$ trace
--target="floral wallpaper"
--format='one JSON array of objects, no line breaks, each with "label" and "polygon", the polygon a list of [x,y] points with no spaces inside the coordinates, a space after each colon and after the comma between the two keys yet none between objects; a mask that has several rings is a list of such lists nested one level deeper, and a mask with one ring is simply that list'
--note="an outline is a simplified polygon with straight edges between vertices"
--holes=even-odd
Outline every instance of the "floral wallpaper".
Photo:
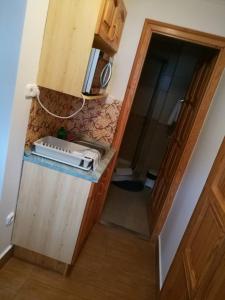
[{"label": "floral wallpaper", "polygon": [[[76,134],[82,135],[95,140],[110,144],[112,143],[121,107],[121,102],[116,100],[109,104],[105,103],[105,100],[95,100],[87,101],[82,111],[80,112],[73,118],[65,120],[55,118],[46,113],[40,106],[36,100],[33,100],[31,108],[27,134],[26,141],[26,145],[30,146],[34,141],[44,136],[51,135],[55,136],[60,126]],[[78,98],[51,90],[45,88],[41,88],[40,99],[51,112],[64,116],[68,115],[79,108],[82,104],[82,100]]]}]

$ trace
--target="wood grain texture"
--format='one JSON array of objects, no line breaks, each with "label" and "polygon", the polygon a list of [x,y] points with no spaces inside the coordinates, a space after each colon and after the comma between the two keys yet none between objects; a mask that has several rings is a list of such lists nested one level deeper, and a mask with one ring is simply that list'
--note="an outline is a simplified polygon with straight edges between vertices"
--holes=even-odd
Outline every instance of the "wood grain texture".
[{"label": "wood grain texture", "polygon": [[13,248],[13,246],[0,260],[0,269],[4,266],[13,255],[13,250],[14,252]]},{"label": "wood grain texture", "polygon": [[225,254],[220,261],[220,262],[219,266],[218,266],[214,276],[213,277],[210,281],[207,288],[205,290],[203,297],[208,300],[224,300],[225,298],[225,287],[224,289],[225,283],[225,271],[224,273],[225,267]]},{"label": "wood grain texture", "polygon": [[101,41],[107,45],[112,51],[116,52],[118,49],[123,30],[124,25],[126,18],[127,12],[123,0],[106,0],[102,2],[101,13],[101,14],[96,27],[96,33],[95,31],[96,36],[95,38],[97,42],[101,43]]},{"label": "wood grain texture", "polygon": [[174,262],[170,269],[170,273],[171,275],[167,278],[161,291],[160,290],[159,298],[157,299],[164,300],[173,300],[177,299],[182,300],[195,300],[189,298],[189,294],[188,291],[186,278],[184,264],[183,266],[182,256],[180,255],[176,255]]},{"label": "wood grain texture", "polygon": [[183,40],[202,45],[209,47],[220,49],[225,47],[225,39],[224,37],[208,33],[190,29],[185,27],[178,26],[167,23],[162,22],[149,19],[145,20],[151,27],[153,32],[156,33],[161,34]]},{"label": "wood grain texture", "polygon": [[38,77],[37,81],[40,86],[75,96],[80,98],[88,62],[94,38],[94,35],[101,4],[101,0],[94,0],[90,1],[86,0],[65,0],[61,1],[55,0],[50,0],[41,54]]},{"label": "wood grain texture", "polygon": [[155,247],[147,241],[142,240],[127,232],[99,225],[94,228],[78,260],[70,275],[66,278],[56,273],[35,266],[14,258],[11,259],[0,272],[0,299],[5,300],[107,300],[155,300]]},{"label": "wood grain texture", "polygon": [[[225,187],[224,183],[225,173],[225,138],[216,158],[196,207],[184,235],[163,286],[160,299],[175,299],[171,296],[182,292],[181,300],[185,294],[186,299],[200,300],[203,299],[223,299],[225,282],[224,256],[225,250]],[[176,279],[176,269],[184,269]]]},{"label": "wood grain texture", "polygon": [[88,236],[92,229],[95,223],[94,217],[95,219],[94,213],[95,197],[98,189],[97,184],[92,184],[89,195],[86,205],[82,221],[80,228],[78,237],[72,260],[72,264],[74,264],[78,258],[83,247],[86,241]]},{"label": "wood grain texture", "polygon": [[62,173],[34,164],[28,162],[24,162],[16,216],[13,234],[13,242],[14,244],[69,264],[71,263],[74,250],[85,208],[89,192],[91,186],[91,182]]}]

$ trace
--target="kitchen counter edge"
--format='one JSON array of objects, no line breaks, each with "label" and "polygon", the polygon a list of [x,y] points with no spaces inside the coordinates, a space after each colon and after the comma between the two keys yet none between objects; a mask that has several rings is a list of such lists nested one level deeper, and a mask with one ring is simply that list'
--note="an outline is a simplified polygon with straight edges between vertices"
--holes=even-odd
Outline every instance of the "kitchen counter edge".
[{"label": "kitchen counter edge", "polygon": [[67,174],[72,176],[77,177],[96,183],[98,182],[111,161],[117,151],[112,148],[111,149],[107,151],[107,152],[101,160],[95,171],[85,171],[75,167],[46,158],[33,154],[29,151],[26,150],[24,153],[24,159],[22,160],[32,163],[51,169],[59,172]]}]

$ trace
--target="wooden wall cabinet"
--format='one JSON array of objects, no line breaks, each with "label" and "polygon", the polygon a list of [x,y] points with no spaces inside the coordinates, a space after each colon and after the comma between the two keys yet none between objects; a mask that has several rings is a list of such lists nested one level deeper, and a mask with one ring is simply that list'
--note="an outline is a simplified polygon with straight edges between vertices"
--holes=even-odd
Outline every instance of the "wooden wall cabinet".
[{"label": "wooden wall cabinet", "polygon": [[92,183],[88,181],[62,173],[25,161],[24,163],[18,202],[15,222],[12,241],[16,245],[65,263],[71,264],[78,236],[86,205],[91,189]]},{"label": "wooden wall cabinet", "polygon": [[101,46],[101,42],[107,44],[112,50],[116,52],[118,49],[123,29],[127,13],[125,6],[122,0],[106,0],[104,1],[103,2],[103,11],[99,19],[99,22],[96,31],[96,35],[95,40],[98,41]]},{"label": "wooden wall cabinet", "polygon": [[92,46],[96,46],[110,54],[114,54],[117,51],[123,27],[125,21],[126,11],[122,0],[91,0],[65,0],[61,1],[57,0],[50,0],[49,5],[41,54],[37,81],[38,85],[47,88],[78,97],[81,97],[81,93]]}]

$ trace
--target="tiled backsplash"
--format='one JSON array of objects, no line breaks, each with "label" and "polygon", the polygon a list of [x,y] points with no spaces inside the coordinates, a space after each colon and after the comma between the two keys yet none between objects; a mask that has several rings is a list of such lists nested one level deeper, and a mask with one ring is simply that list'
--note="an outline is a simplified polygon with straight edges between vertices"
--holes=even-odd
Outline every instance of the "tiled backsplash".
[{"label": "tiled backsplash", "polygon": [[[70,131],[100,141],[111,144],[112,142],[117,122],[121,107],[121,102],[116,100],[109,104],[106,104],[104,100],[97,100],[87,101],[82,111],[80,112],[73,118],[65,120],[55,118],[46,113],[40,106],[36,100],[33,100],[32,103],[26,140],[26,145],[30,145],[39,138],[49,135],[55,135],[57,131],[60,127],[63,127]],[[80,107],[82,103],[81,99],[54,91],[43,88],[42,87],[40,96],[41,100],[50,111],[63,116],[69,115]]]}]

